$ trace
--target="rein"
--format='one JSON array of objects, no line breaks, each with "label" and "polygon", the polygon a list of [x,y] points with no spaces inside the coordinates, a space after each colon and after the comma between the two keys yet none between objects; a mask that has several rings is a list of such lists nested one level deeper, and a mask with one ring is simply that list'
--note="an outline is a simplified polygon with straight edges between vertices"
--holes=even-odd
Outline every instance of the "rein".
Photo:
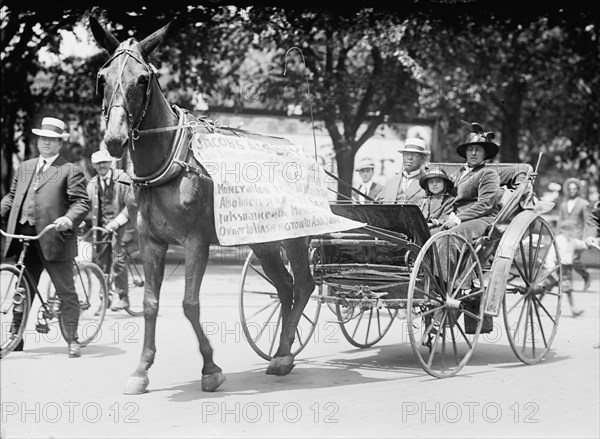
[{"label": "rein", "polygon": [[[107,124],[110,112],[115,107],[120,107],[125,110],[131,129],[129,136],[132,141],[132,146],[135,150],[133,143],[134,137],[134,133],[139,133],[139,127],[145,116],[149,106],[151,89],[151,81],[155,79],[155,69],[148,64],[139,59],[137,53],[126,47],[116,51],[103,65],[100,69],[100,71],[119,57],[118,76],[118,82],[106,107],[103,103],[102,109],[102,113]],[[125,67],[130,57],[142,65],[148,71],[150,79],[144,95],[144,101],[142,111],[138,118],[137,124],[134,125],[134,117],[127,105],[127,99],[123,86],[122,79]],[[122,104],[114,104],[119,90],[122,98]],[[98,83],[101,75],[98,75],[96,88],[98,91]],[[120,56],[125,54],[125,58]]]}]

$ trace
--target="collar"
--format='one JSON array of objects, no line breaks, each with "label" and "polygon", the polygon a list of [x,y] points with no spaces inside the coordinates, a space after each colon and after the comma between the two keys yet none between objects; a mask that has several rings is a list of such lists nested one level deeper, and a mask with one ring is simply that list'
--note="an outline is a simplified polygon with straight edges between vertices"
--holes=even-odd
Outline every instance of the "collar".
[{"label": "collar", "polygon": [[59,154],[56,154],[56,155],[46,158],[39,156],[38,166],[38,170],[40,168],[43,161],[44,161],[49,165],[51,165],[59,156]]},{"label": "collar", "polygon": [[421,169],[417,169],[417,170],[410,172],[403,170],[402,173],[403,178],[411,179],[414,178],[421,173]]}]

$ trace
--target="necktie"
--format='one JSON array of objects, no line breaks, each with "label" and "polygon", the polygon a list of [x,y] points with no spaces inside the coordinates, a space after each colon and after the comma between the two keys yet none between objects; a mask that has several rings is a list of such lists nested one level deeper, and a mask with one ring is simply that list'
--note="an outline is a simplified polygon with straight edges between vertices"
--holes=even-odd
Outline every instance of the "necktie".
[{"label": "necktie", "polygon": [[47,163],[44,159],[41,159],[41,164],[36,175],[36,183],[39,182],[40,178],[42,174],[45,170]]}]

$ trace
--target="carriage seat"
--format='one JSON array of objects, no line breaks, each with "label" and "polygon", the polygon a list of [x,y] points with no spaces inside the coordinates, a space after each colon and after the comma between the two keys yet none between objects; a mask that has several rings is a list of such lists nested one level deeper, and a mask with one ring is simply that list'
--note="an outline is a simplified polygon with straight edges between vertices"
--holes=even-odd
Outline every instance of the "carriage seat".
[{"label": "carriage seat", "polygon": [[[534,170],[531,165],[524,163],[488,163],[486,166],[497,171],[500,177],[500,186],[506,188],[515,189],[520,181],[526,176],[527,172]],[[450,177],[459,172],[460,168],[465,164],[461,163],[431,163],[430,168],[436,167],[434,168],[443,169]]]}]

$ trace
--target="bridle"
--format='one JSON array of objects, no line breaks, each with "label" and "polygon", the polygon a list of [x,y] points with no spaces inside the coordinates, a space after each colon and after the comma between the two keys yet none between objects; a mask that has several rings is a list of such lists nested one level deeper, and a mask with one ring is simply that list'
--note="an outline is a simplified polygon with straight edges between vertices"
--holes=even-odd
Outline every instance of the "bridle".
[{"label": "bridle", "polygon": [[[140,59],[140,55],[129,48],[125,47],[118,50],[103,64],[99,71],[101,71],[113,61],[118,58],[119,60],[118,73],[118,82],[106,106],[103,99],[102,110],[102,114],[107,124],[111,109],[115,107],[120,107],[124,109],[126,113],[130,128],[128,135],[131,140],[133,148],[133,141],[139,138],[140,132],[139,127],[144,118],[149,107],[152,81],[154,80],[156,71],[154,67]],[[141,113],[134,115],[129,109],[126,95],[122,80],[125,67],[130,57],[145,67],[149,74],[149,79],[145,93]],[[115,104],[114,102],[120,91],[122,99],[122,104]],[[100,72],[97,76],[96,93],[98,92],[98,85],[100,77]],[[138,121],[135,125],[133,121]]]}]

